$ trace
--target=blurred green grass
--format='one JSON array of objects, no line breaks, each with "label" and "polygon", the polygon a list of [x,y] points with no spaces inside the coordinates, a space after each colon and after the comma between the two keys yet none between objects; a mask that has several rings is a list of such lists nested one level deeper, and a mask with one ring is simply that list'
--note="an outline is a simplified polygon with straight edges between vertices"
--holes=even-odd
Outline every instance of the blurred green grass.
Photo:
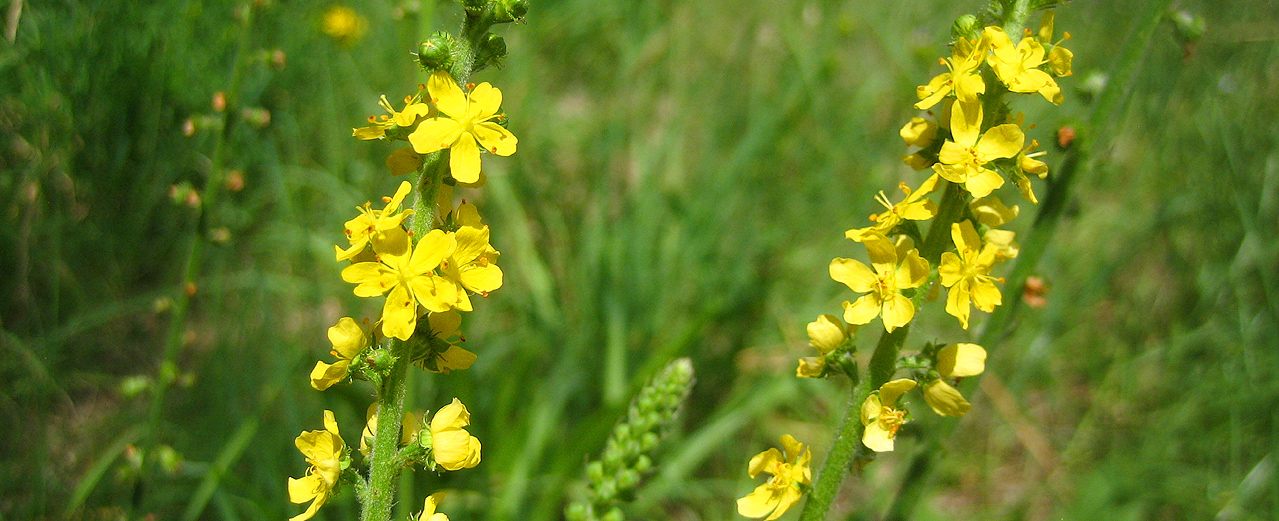
[{"label": "blurred green grass", "polygon": [[[507,278],[505,287],[479,303],[464,332],[480,359],[469,372],[414,377],[413,408],[434,410],[456,395],[468,404],[485,451],[481,467],[457,474],[411,473],[401,490],[403,513],[437,488],[456,488],[443,510],[455,519],[554,519],[634,389],[676,355],[692,357],[699,382],[655,478],[630,513],[639,518],[735,518],[732,499],[751,490],[744,462],[787,432],[813,444],[820,460],[842,403],[841,383],[794,380],[793,359],[807,354],[802,325],[851,296],[825,273],[831,257],[855,254],[841,234],[876,209],[870,194],[919,177],[901,164],[897,128],[913,114],[914,87],[934,75],[953,18],[981,7],[976,3],[535,1],[527,24],[508,28],[509,64],[476,76],[501,88],[521,152],[508,159],[486,160],[490,184],[467,194],[491,224]],[[376,312],[340,281],[330,251],[354,206],[394,189],[381,164],[390,146],[350,139],[382,93],[395,100],[423,80],[407,53],[421,34],[457,25],[457,8],[449,3],[354,3],[370,31],[350,46],[334,42],[318,30],[327,1],[111,3],[68,1],[23,5],[15,44],[0,44],[0,198],[4,211],[0,296],[0,434],[9,444],[0,459],[0,518],[61,518],[79,489],[86,494],[73,519],[105,519],[153,513],[160,519],[281,519],[301,510],[287,502],[283,482],[305,470],[291,440],[332,408],[351,442],[373,393],[362,384],[317,394],[306,383],[306,370],[329,348],[322,332],[340,316]],[[837,512],[852,519],[877,518],[898,487],[927,487],[917,519],[1097,518],[1116,519],[1271,519],[1279,512],[1272,451],[1279,443],[1276,275],[1279,271],[1279,153],[1276,1],[1181,3],[1208,18],[1209,35],[1188,56],[1165,25],[1149,50],[1113,136],[1082,135],[1106,144],[1099,171],[1078,181],[1075,201],[1038,273],[1051,285],[1046,308],[1025,313],[1015,338],[991,349],[988,379],[1008,391],[977,395],[931,482],[898,483],[912,439],[851,483]],[[160,441],[183,455],[184,463],[140,492],[122,475],[150,399],[121,391],[131,377],[156,375],[195,213],[168,196],[172,184],[204,185],[242,171],[245,189],[224,193],[203,218],[231,238],[208,244],[176,367],[191,379],[166,395]],[[1072,32],[1077,86],[1089,72],[1107,70],[1132,19],[1125,5],[1077,0],[1058,13],[1058,29]],[[1047,144],[1058,126],[1083,121],[1089,107],[1070,94],[1059,111],[1029,98],[1018,104],[1038,126],[1030,135]],[[208,116],[215,91],[228,94],[227,126],[183,135],[183,122]],[[357,507],[349,492],[321,510],[320,519],[352,518]],[[935,309],[915,338],[959,334]],[[269,109],[271,124],[258,128],[239,116],[244,106]],[[931,424],[922,413],[907,437]]]}]

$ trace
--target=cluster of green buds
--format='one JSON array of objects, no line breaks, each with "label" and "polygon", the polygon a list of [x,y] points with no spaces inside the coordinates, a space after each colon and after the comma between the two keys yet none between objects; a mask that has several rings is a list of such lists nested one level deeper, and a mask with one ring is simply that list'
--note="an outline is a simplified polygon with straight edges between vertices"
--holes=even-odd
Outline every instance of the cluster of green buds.
[{"label": "cluster of green buds", "polygon": [[590,462],[586,467],[589,489],[586,498],[570,503],[564,515],[571,521],[620,521],[624,518],[620,504],[631,499],[642,478],[654,469],[652,454],[663,436],[675,419],[694,382],[692,365],[690,359],[682,358],[670,363],[649,382],[631,402],[625,420],[616,425],[599,460]]},{"label": "cluster of green buds", "polygon": [[427,71],[454,69],[457,64],[473,64],[470,72],[481,70],[491,65],[499,68],[507,53],[507,47],[503,38],[488,31],[492,25],[522,22],[529,9],[529,0],[461,0],[467,18],[465,40],[445,31],[437,31],[420,44],[417,54],[420,65]]}]

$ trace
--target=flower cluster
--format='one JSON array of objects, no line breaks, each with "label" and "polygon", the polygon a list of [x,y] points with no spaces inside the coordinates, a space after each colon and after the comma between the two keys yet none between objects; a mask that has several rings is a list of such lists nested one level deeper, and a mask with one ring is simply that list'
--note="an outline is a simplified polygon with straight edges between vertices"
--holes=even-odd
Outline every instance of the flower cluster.
[{"label": "flower cluster", "polygon": [[[870,216],[871,225],[847,230],[844,236],[863,247],[870,264],[851,258],[836,258],[829,263],[829,276],[861,296],[844,302],[842,317],[824,313],[806,327],[810,343],[818,355],[799,359],[798,377],[850,376],[866,398],[859,403],[861,442],[867,452],[891,452],[899,429],[911,419],[904,398],[918,388],[931,410],[942,416],[963,416],[971,407],[954,385],[962,378],[980,374],[985,368],[986,350],[973,343],[930,344],[899,358],[899,348],[919,310],[946,290],[944,309],[966,331],[973,321],[972,308],[989,313],[1002,304],[1002,279],[992,274],[1000,264],[1016,257],[1019,249],[1012,231],[1001,228],[1018,215],[1019,207],[1005,205],[995,193],[1011,181],[1026,200],[1037,204],[1029,176],[1047,177],[1048,169],[1034,139],[1027,143],[1025,117],[1010,110],[1007,99],[1016,94],[1037,95],[1056,105],[1064,100],[1055,78],[1071,74],[1072,53],[1053,40],[1053,13],[1045,12],[1038,31],[1012,35],[996,25],[981,27],[972,16],[956,21],[951,56],[938,59],[947,70],[917,88],[916,109],[927,111],[903,125],[899,133],[912,152],[901,159],[915,171],[931,171],[924,180],[899,184],[903,197],[896,203],[882,191],[874,198],[885,210]],[[737,503],[742,516],[776,518],[797,500],[808,482],[808,454],[799,455],[800,445],[788,436],[783,438],[787,459],[772,449],[750,461],[750,476],[767,469],[774,477]],[[867,375],[858,371],[855,341],[856,329],[879,319],[885,331],[871,362],[881,364]],[[874,360],[896,360],[892,368]]]},{"label": "flower cluster", "polygon": [[[346,244],[334,247],[336,261],[345,264],[340,275],[360,298],[383,298],[380,317],[361,321],[345,316],[327,331],[335,362],[318,361],[310,375],[311,386],[322,391],[352,378],[372,381],[381,391],[389,385],[403,385],[403,371],[395,373],[392,368],[411,363],[434,373],[468,369],[478,356],[461,346],[462,312],[473,311],[472,295],[486,296],[503,285],[503,274],[497,263],[500,254],[490,243],[490,230],[473,204],[463,202],[454,208],[451,186],[483,186],[481,152],[507,156],[515,152],[517,140],[504,126],[507,117],[500,113],[501,92],[487,83],[468,87],[469,94],[445,70],[435,70],[418,93],[405,98],[403,108],[397,111],[383,96],[379,103],[389,114],[369,120],[369,126],[353,129],[353,137],[364,140],[403,141],[410,145],[392,152],[386,163],[393,176],[417,172],[417,182],[402,181],[393,195],[382,198],[380,210],[365,202],[344,226]],[[358,491],[375,486],[376,459],[420,464],[430,470],[451,471],[475,467],[481,460],[481,442],[467,431],[471,414],[457,398],[437,411],[428,424],[412,412],[396,411],[401,418],[398,440],[377,444],[379,403],[370,405],[358,449],[370,465],[370,480],[342,474],[351,461],[332,414],[325,412],[325,430],[302,433],[296,444],[312,465],[305,478],[289,480],[290,499],[295,502],[312,501],[309,508],[291,521],[309,520],[343,482],[356,482]],[[447,520],[434,510],[442,495],[427,498],[420,519]],[[418,200],[409,208],[404,207],[416,184]],[[391,447],[396,454],[376,455],[378,446]],[[398,373],[399,383],[387,384]]]}]

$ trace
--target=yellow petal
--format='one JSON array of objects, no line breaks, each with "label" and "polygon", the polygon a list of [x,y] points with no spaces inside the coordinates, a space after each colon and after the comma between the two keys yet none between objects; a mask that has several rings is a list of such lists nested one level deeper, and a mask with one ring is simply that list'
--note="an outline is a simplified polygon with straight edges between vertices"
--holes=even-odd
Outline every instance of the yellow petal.
[{"label": "yellow petal", "polygon": [[468,132],[462,132],[452,147],[450,153],[450,173],[460,183],[474,183],[479,179],[480,167],[480,153],[474,136]]},{"label": "yellow petal", "polygon": [[442,370],[465,370],[472,366],[477,359],[475,354],[467,350],[452,344],[446,351],[438,355],[437,367]]},{"label": "yellow petal", "polygon": [[1001,200],[996,196],[988,196],[988,197],[975,200],[970,204],[970,207],[980,223],[992,228],[1000,226],[1012,220],[1018,216],[1020,208],[1016,205],[1009,207],[1003,204]]},{"label": "yellow petal", "polygon": [[975,173],[971,174],[964,183],[965,188],[975,197],[979,198],[985,197],[1004,184],[1004,178],[992,170],[985,168],[978,168]]},{"label": "yellow petal", "polygon": [[502,103],[502,95],[500,90],[491,86],[488,82],[483,82],[476,86],[469,95],[468,99],[470,103],[467,116],[476,121],[482,120],[496,114]]},{"label": "yellow petal", "polygon": [[988,280],[978,280],[970,287],[972,303],[979,309],[986,312],[993,312],[995,306],[1002,305],[1002,296],[1000,291],[997,286]]},{"label": "yellow petal", "polygon": [[899,134],[908,146],[912,146],[927,147],[934,139],[938,128],[936,124],[926,119],[919,117],[914,117],[904,126],[900,129]]},{"label": "yellow petal", "polygon": [[929,266],[927,260],[920,257],[916,249],[910,249],[905,255],[901,264],[897,269],[894,276],[896,284],[896,289],[903,289],[919,287],[926,282],[929,274]]},{"label": "yellow petal", "polygon": [[977,153],[987,161],[997,158],[1012,158],[1019,154],[1024,146],[1024,134],[1016,124],[1004,124],[988,129],[976,146]]},{"label": "yellow petal", "polygon": [[473,131],[476,138],[485,150],[499,156],[510,156],[517,150],[518,139],[510,132],[496,123],[487,122],[476,124]]},{"label": "yellow petal", "polygon": [[965,415],[971,409],[970,405],[957,390],[942,380],[933,380],[924,385],[923,392],[925,400],[932,409],[939,415],[956,417]]},{"label": "yellow petal", "polygon": [[974,146],[978,139],[983,118],[983,112],[980,103],[967,103],[958,100],[952,106],[952,113],[950,121],[953,141],[961,146],[970,148]]},{"label": "yellow petal", "polygon": [[771,468],[777,463],[784,463],[785,461],[780,451],[774,448],[770,448],[754,456],[748,463],[748,475],[753,478]]},{"label": "yellow petal", "polygon": [[396,285],[389,294],[383,308],[382,325],[383,334],[387,337],[393,337],[402,340],[408,340],[416,328],[417,307],[412,296],[404,285]]},{"label": "yellow petal", "polygon": [[894,407],[901,396],[908,391],[916,387],[917,383],[913,379],[901,378],[884,383],[879,389],[879,399],[884,406],[890,407]]},{"label": "yellow petal", "polygon": [[354,128],[352,135],[355,137],[362,140],[370,140],[382,138],[385,134],[385,128],[378,126],[368,126],[370,127]]},{"label": "yellow petal", "polygon": [[367,344],[367,337],[358,323],[350,317],[343,317],[338,323],[328,329],[327,335],[330,342],[341,358],[349,360],[358,354]]},{"label": "yellow petal", "polygon": [[825,357],[806,357],[799,359],[796,376],[802,378],[812,378],[819,377],[824,369],[825,365]]},{"label": "yellow petal", "polygon": [[970,297],[966,280],[961,280],[958,284],[954,285],[949,291],[946,306],[946,312],[957,318],[960,321],[962,328],[967,329],[969,325],[970,307]]},{"label": "yellow petal", "polygon": [[954,285],[962,279],[962,263],[959,256],[952,252],[944,252],[941,257],[940,264],[938,269],[943,287],[950,287]]},{"label": "yellow petal", "polygon": [[860,410],[860,417],[864,426],[868,426],[876,421],[882,410],[882,403],[878,394],[871,394],[862,404]]},{"label": "yellow petal", "polygon": [[951,77],[951,73],[943,73],[933,78],[928,85],[917,87],[917,94],[921,101],[915,103],[915,108],[921,110],[925,110],[933,106],[951,92],[949,81]]},{"label": "yellow petal", "polygon": [[859,293],[871,292],[878,279],[874,272],[864,264],[859,261],[852,259],[837,258],[831,261],[829,269],[830,275],[833,280],[846,284],[852,290]]},{"label": "yellow petal", "polygon": [[420,154],[426,154],[450,147],[457,141],[462,132],[462,127],[456,120],[440,117],[425,120],[407,137],[414,151]]},{"label": "yellow petal", "polygon": [[331,365],[321,361],[317,362],[310,375],[310,381],[313,388],[320,391],[325,390],[346,377],[349,371],[349,366],[350,362],[347,360],[341,360],[336,363]]},{"label": "yellow petal", "polygon": [[755,488],[753,492],[744,497],[737,500],[737,509],[739,514],[745,517],[752,518],[762,518],[768,515],[776,509],[779,498],[774,496],[774,486],[770,483],[764,483]]},{"label": "yellow petal", "polygon": [[460,271],[459,281],[463,287],[475,293],[484,293],[493,291],[501,287],[503,279],[503,274],[500,268],[494,264],[490,264],[486,266],[474,265],[466,267]]},{"label": "yellow petal", "polygon": [[820,354],[825,355],[841,346],[849,336],[844,324],[838,317],[828,314],[823,314],[807,325],[807,333],[810,340],[810,345],[816,348]]},{"label": "yellow petal", "polygon": [[944,347],[938,352],[937,363],[938,373],[947,378],[957,378],[974,376],[983,372],[987,353],[980,345],[969,343],[958,343]]},{"label": "yellow petal", "polygon": [[915,311],[914,306],[909,299],[898,293],[893,293],[883,304],[882,309],[883,321],[886,331],[891,332],[897,328],[909,323],[913,317]]},{"label": "yellow petal", "polygon": [[845,301],[843,305],[845,311],[842,319],[851,324],[860,325],[868,323],[881,313],[881,304],[873,292],[861,297],[852,303]]},{"label": "yellow petal", "polygon": [[960,222],[952,224],[952,239],[956,247],[961,254],[967,250],[976,251],[982,246],[971,220],[964,220]]},{"label": "yellow petal", "polygon": [[783,434],[780,438],[784,454],[792,460],[796,459],[798,455],[803,452],[803,444],[799,443],[791,434]]},{"label": "yellow petal", "polygon": [[453,254],[456,250],[457,244],[455,238],[442,230],[434,229],[421,238],[414,250],[409,265],[410,273],[417,275],[425,274],[438,267],[445,258]]},{"label": "yellow petal", "polygon": [[794,505],[798,501],[801,496],[800,492],[796,487],[788,486],[781,490],[777,498],[777,506],[773,513],[766,518],[765,521],[771,521],[780,517]]},{"label": "yellow petal", "polygon": [[443,113],[454,119],[461,119],[466,115],[467,101],[462,91],[454,79],[446,71],[436,70],[428,80],[427,89],[431,97],[431,102]]},{"label": "yellow petal", "polygon": [[894,447],[893,433],[887,430],[878,422],[873,422],[866,426],[862,439],[863,444],[868,448],[876,452],[885,452],[892,451]]}]

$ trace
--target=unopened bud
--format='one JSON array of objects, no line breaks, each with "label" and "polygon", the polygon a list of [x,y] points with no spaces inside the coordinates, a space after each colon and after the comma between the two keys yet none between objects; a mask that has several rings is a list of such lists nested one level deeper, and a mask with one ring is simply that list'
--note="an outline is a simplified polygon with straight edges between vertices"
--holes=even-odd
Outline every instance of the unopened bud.
[{"label": "unopened bud", "polygon": [[966,39],[970,40],[980,37],[981,25],[975,15],[967,14],[956,19],[951,28],[951,34],[954,39]]},{"label": "unopened bud", "polygon": [[501,67],[501,61],[507,56],[507,47],[504,39],[496,34],[488,33],[481,40],[478,46],[476,60],[478,70],[490,65],[497,67]]},{"label": "unopened bud", "polygon": [[494,23],[499,23],[522,22],[528,10],[529,6],[528,0],[495,0],[493,7]]},{"label": "unopened bud", "polygon": [[453,36],[445,31],[437,31],[419,45],[418,54],[418,60],[423,69],[428,71],[441,70],[446,70],[453,65],[453,50],[456,46],[456,42]]}]

